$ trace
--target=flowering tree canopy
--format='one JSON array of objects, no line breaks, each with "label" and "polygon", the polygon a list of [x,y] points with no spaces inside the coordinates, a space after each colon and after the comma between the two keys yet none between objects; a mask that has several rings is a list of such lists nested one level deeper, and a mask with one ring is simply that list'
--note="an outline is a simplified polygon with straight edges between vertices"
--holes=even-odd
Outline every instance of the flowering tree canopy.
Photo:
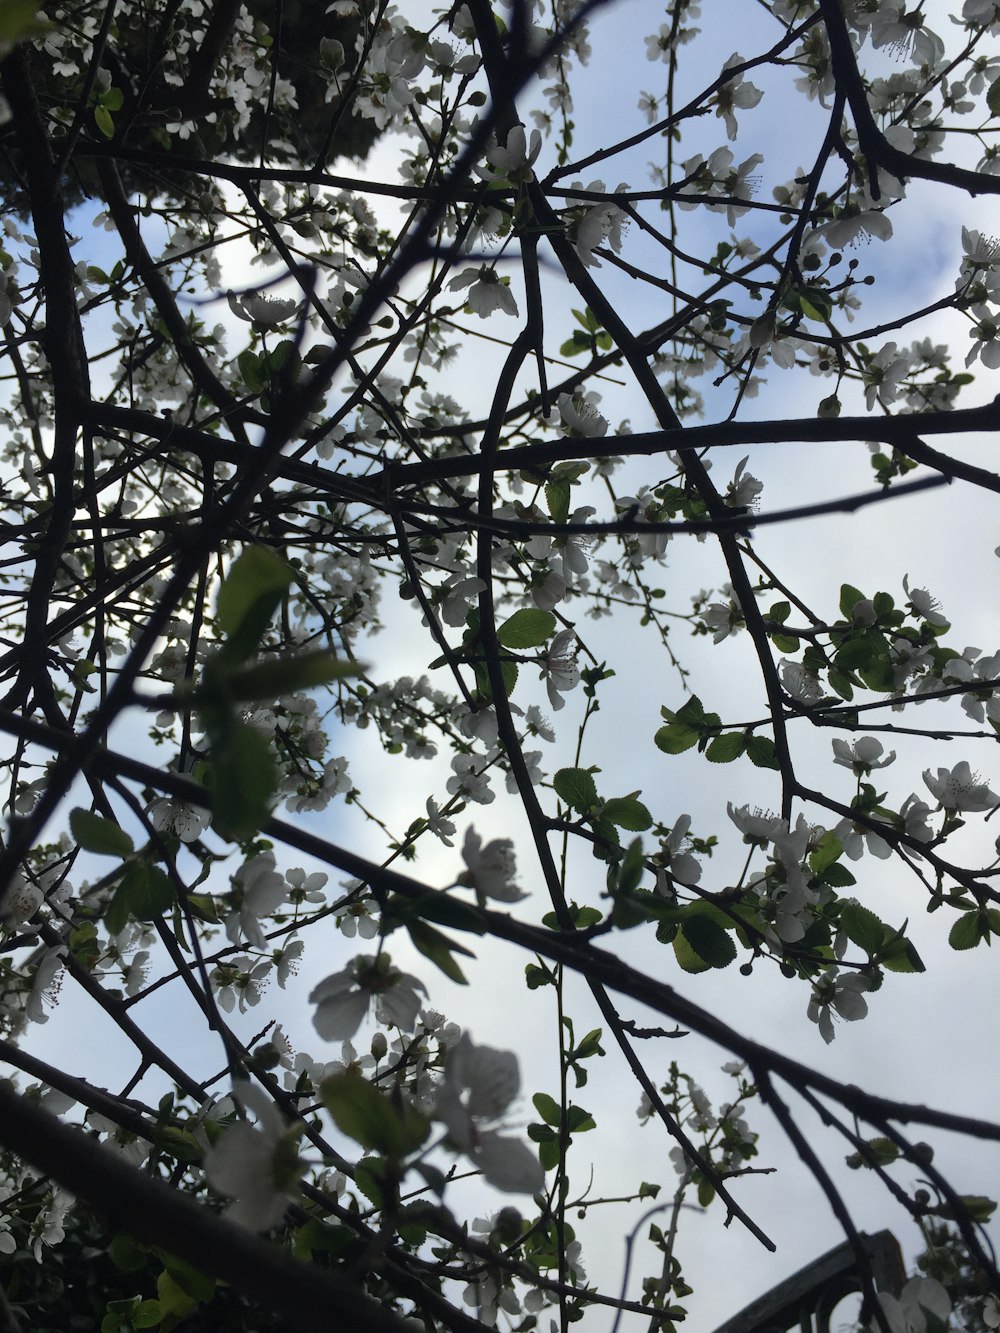
[{"label": "flowering tree canopy", "polygon": [[[966,646],[985,631],[975,604],[944,608],[931,593],[945,544],[920,524],[959,491],[964,528],[947,540],[979,571],[978,505],[1000,491],[1000,474],[976,440],[1000,429],[990,373],[1000,368],[1000,246],[982,222],[1000,187],[1000,6],[995,1],[771,0],[708,9],[611,0],[407,5],[200,0],[8,2],[0,14],[3,581],[0,728],[8,739],[0,917],[0,1328],[560,1330],[579,1320],[674,1331],[703,1298],[679,1246],[691,1208],[774,1251],[764,1176],[807,1174],[865,1265],[854,1185],[877,1184],[924,1266],[899,1294],[867,1292],[863,1320],[885,1331],[1000,1324],[984,1162],[1000,1128],[931,1087],[918,1102],[831,1063],[905,986],[953,1005],[938,975],[977,963],[1000,930],[994,750],[1000,730],[1000,645]],[[913,542],[899,571],[857,557],[912,512]],[[938,1156],[937,1133],[968,1144],[964,1179]]]}]

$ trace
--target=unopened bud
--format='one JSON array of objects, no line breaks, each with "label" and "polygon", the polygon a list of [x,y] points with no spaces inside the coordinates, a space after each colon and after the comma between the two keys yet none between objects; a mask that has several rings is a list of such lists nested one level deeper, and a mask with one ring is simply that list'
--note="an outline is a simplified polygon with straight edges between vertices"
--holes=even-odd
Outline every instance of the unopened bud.
[{"label": "unopened bud", "polygon": [[376,1032],[372,1038],[370,1050],[373,1057],[377,1063],[384,1058],[387,1052],[388,1046],[387,1040],[384,1034],[380,1032]]}]

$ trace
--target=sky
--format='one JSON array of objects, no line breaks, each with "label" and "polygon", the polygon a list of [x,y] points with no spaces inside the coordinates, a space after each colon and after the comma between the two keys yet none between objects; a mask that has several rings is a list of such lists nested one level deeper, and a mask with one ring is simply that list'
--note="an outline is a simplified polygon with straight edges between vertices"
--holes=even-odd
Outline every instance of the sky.
[{"label": "sky", "polygon": [[[738,1027],[837,1077],[891,1096],[985,1117],[994,1117],[997,979],[991,952],[954,955],[911,880],[896,864],[862,860],[858,891],[885,920],[909,927],[929,971],[922,977],[890,976],[863,1023],[842,1024],[829,1048],[806,1017],[806,989],[759,965],[748,979],[733,968],[689,978],[641,929],[615,942],[624,956]],[[960,484],[873,508],[851,518],[831,516],[760,531],[756,549],[816,609],[833,615],[841,581],[902,596],[902,577],[931,590],[969,642],[990,654],[1000,646],[996,613],[998,523],[991,499]],[[684,689],[632,616],[579,624],[586,646],[617,667],[588,735],[589,753],[601,764],[601,792],[643,791],[659,818],[689,814],[698,833],[717,832],[729,846],[705,867],[708,888],[738,872],[725,803],[773,805],[777,787],[744,760],[717,772],[691,756],[666,757],[651,743],[661,706],[679,707]],[[688,1328],[707,1331],[843,1237],[827,1205],[756,1102],[747,1117],[761,1136],[759,1164],[776,1170],[741,1183],[738,1199],[777,1241],[771,1256],[736,1223],[725,1229],[719,1206],[683,1218],[679,1253],[693,1288]],[[555,1022],[546,994],[521,991],[522,958],[500,943],[476,940],[469,987],[459,990],[392,938],[393,960],[427,980],[433,1004],[462,1023],[478,1042],[519,1051],[523,1089],[553,1091]],[[990,207],[915,186],[905,205],[893,210],[894,242],[853,251],[862,271],[877,272],[878,284],[865,294],[865,322],[928,303],[952,289],[958,269],[961,224],[987,228]],[[590,68],[574,71],[576,148],[580,153],[642,127],[635,98],[662,78],[666,67],[645,62],[643,37],[663,20],[657,5],[627,0],[594,20]],[[670,1144],[655,1125],[638,1126],[638,1092],[611,1049],[579,1096],[600,1127],[574,1148],[571,1179],[582,1187],[592,1169],[594,1194],[616,1195],[646,1179],[671,1187]],[[762,511],[867,489],[872,481],[865,446],[766,445],[750,449],[749,470],[763,481]],[[767,75],[761,105],[742,115],[735,160],[763,151],[761,198],[802,166],[820,123],[819,110],[796,98],[794,120],[778,75]],[[750,645],[745,633],[715,645],[680,624],[671,641],[705,704],[733,721],[761,714]],[[403,769],[358,733],[337,735],[360,790],[380,793],[379,812],[397,832],[421,812],[426,794],[442,795],[449,769],[444,758]],[[687,48],[681,74],[692,92],[711,79],[733,50],[755,54],[771,29],[756,6],[705,0],[702,23],[708,39]],[[80,1074],[79,1051],[101,1045],[110,1087],[131,1071],[114,1032],[91,1009],[64,1003],[30,1039],[33,1051]],[[236,1024],[245,1037],[274,1015],[311,1050],[309,989],[359,950],[329,927],[295,982]],[[432,656],[415,614],[386,588],[383,630],[370,644],[371,673],[388,677],[426,672]],[[995,787],[1000,775],[991,747],[893,738],[899,761],[881,776],[898,803],[920,785],[920,771],[968,758]],[[698,588],[719,588],[726,575],[712,543],[676,537],[661,581],[669,608],[683,611]],[[141,1005],[143,1022],[203,1073],[223,1064],[171,988]],[[870,1231],[893,1226],[911,1259],[919,1245],[914,1232],[879,1185],[842,1167],[843,1149],[826,1146],[838,1181],[850,1190],[856,1223]],[[488,838],[513,836],[522,855],[522,882],[531,896],[513,912],[534,920],[542,892],[520,809],[501,794],[491,807],[470,807],[462,816]],[[579,1223],[589,1275],[610,1291],[620,1281],[626,1213],[611,1205]],[[716,1106],[731,1095],[731,1079],[719,1070],[729,1055],[691,1038],[655,1044],[648,1067],[663,1074],[672,1058],[702,1083]],[[772,368],[757,398],[742,405],[741,417],[810,416],[815,411],[816,381]],[[939,1164],[962,1192],[987,1192],[999,1165],[995,1151],[935,1135]],[[497,367],[489,346],[469,338],[448,389],[476,412],[489,398]],[[357,811],[338,804],[303,823],[377,860],[385,854],[384,839]],[[832,794],[850,799],[850,774],[829,768],[829,733],[799,741],[804,779],[842,783]],[[630,322],[650,324],[653,298],[605,264],[598,276]],[[547,774],[570,762],[582,701],[578,690],[557,718],[557,743],[542,747]],[[452,884],[462,868],[458,849],[422,848],[414,871],[438,888]],[[648,429],[652,417],[634,386],[626,382],[601,405],[611,421]],[[553,345],[570,332],[568,310],[578,300],[546,272],[546,311]],[[644,188],[654,143],[604,171],[605,182]],[[600,903],[601,865],[573,854],[574,897]],[[709,118],[684,135],[683,154],[708,153],[725,142],[722,122]],[[965,350],[963,320],[939,315],[903,338],[931,335]],[[569,1002],[578,1034],[601,1024],[585,986],[573,982]],[[692,249],[726,230],[699,211],[683,218]],[[622,469],[622,490],[659,476],[658,465],[638,460]],[[633,263],[663,263],[632,228],[622,253]],[[373,153],[364,172],[392,179],[393,146],[383,142]],[[989,860],[997,829],[978,820],[965,836]],[[980,369],[966,405],[987,401],[997,392],[996,375]],[[706,420],[724,417],[732,404],[731,387],[707,395]],[[237,287],[255,279],[234,250],[227,258],[226,279]],[[544,685],[525,671],[517,702],[544,702]],[[990,466],[991,442],[962,441],[962,456]],[[122,748],[142,747],[141,729],[130,719],[115,735]],[[715,455],[716,475],[728,480],[741,454],[728,450]],[[928,702],[913,725],[944,725],[944,708]],[[487,1211],[505,1201],[470,1187],[469,1208]],[[821,1130],[803,1107],[795,1107],[803,1129],[819,1143]],[[642,1024],[656,1019],[623,1004],[622,1012]],[[517,1113],[522,1125],[534,1117],[526,1094]],[[508,333],[495,318],[482,326],[489,335]],[[605,1327],[598,1315],[587,1315],[586,1329]],[[543,149],[538,175],[552,164]],[[284,864],[309,864],[294,854]]]}]

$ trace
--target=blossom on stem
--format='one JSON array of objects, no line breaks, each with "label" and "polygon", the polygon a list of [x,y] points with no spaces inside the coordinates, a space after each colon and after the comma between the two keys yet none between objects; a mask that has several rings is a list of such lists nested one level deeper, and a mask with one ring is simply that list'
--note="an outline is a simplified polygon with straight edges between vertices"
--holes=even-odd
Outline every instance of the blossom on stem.
[{"label": "blossom on stem", "polygon": [[903,587],[908,599],[908,604],[912,613],[933,626],[940,627],[948,627],[950,623],[941,612],[940,603],[925,589],[911,589],[909,585],[909,578],[908,574],[903,577]]},{"label": "blossom on stem", "polygon": [[527,896],[515,882],[516,870],[516,859],[512,839],[494,839],[485,845],[471,824],[465,835],[462,851],[467,870],[458,877],[457,883],[475,890],[477,901],[482,908],[488,899],[506,902],[516,902]]},{"label": "blossom on stem", "polygon": [[818,1024],[821,1036],[828,1045],[834,1039],[833,1012],[846,1021],[855,1021],[867,1016],[867,1003],[862,993],[870,987],[867,978],[856,973],[840,978],[837,968],[830,968],[814,983],[807,1011],[809,1019]]},{"label": "blossom on stem", "polygon": [[383,953],[375,957],[358,956],[344,968],[328,977],[314,988],[308,999],[317,1006],[313,1019],[314,1026],[323,1040],[342,1041],[352,1038],[366,1017],[374,999],[377,1020],[412,1033],[422,1001],[420,995],[427,995],[425,985],[416,977],[403,973],[392,965],[388,954]]},{"label": "blossom on stem", "polygon": [[291,318],[299,310],[299,302],[291,298],[275,298],[262,293],[250,293],[238,296],[230,290],[227,294],[228,303],[233,313],[239,318],[255,325],[261,329],[271,329]]},{"label": "blossom on stem", "polygon": [[886,757],[882,757],[884,749],[880,741],[873,737],[861,737],[851,745],[839,737],[832,740],[835,763],[850,768],[858,776],[868,775],[875,769],[886,767],[895,760],[896,752],[891,750]]},{"label": "blossom on stem", "polygon": [[[914,1277],[905,1284],[898,1298],[887,1292],[878,1292],[878,1300],[892,1333],[928,1333],[932,1329],[947,1328],[952,1307],[951,1300],[946,1290],[936,1279],[925,1277]],[[868,1326],[870,1333],[879,1327],[873,1320]]]},{"label": "blossom on stem", "polygon": [[489,1183],[506,1192],[536,1193],[544,1185],[544,1172],[535,1154],[520,1140],[501,1134],[496,1126],[519,1092],[520,1080],[517,1056],[513,1053],[473,1044],[467,1034],[463,1034],[449,1052],[445,1066],[444,1078],[437,1091],[434,1114],[445,1126],[451,1145],[470,1156]]},{"label": "blossom on stem", "polygon": [[576,638],[573,630],[567,629],[561,631],[554,636],[547,652],[544,664],[544,673],[547,678],[547,690],[551,707],[556,711],[562,709],[565,702],[561,693],[575,688],[580,679],[580,672],[576,662]]},{"label": "blossom on stem", "polygon": [[962,761],[950,770],[939,767],[935,777],[929,768],[922,773],[925,784],[949,815],[959,812],[981,812],[996,806],[1000,800],[971,768],[967,761]]},{"label": "blossom on stem", "polygon": [[448,286],[450,290],[468,289],[465,299],[466,306],[481,318],[488,318],[496,309],[517,317],[518,313],[516,300],[507,282],[496,273],[495,269],[487,265],[483,265],[476,269],[467,269],[449,281]]},{"label": "blossom on stem", "polygon": [[228,1126],[219,1141],[209,1148],[204,1160],[206,1175],[212,1187],[233,1200],[224,1214],[230,1221],[255,1231],[267,1231],[281,1222],[301,1174],[297,1148],[302,1125],[289,1129],[272,1101],[260,1088],[245,1082],[234,1092],[237,1099],[256,1116],[257,1124],[240,1121]]}]

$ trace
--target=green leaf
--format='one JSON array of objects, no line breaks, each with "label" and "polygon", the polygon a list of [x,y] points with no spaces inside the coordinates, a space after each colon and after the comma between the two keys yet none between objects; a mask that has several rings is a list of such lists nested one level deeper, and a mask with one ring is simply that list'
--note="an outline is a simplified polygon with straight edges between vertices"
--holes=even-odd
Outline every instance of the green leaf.
[{"label": "green leaf", "polygon": [[635,798],[635,794],[609,800],[603,805],[602,816],[621,828],[637,832],[647,829],[652,825],[652,818],[646,806]]},{"label": "green leaf", "polygon": [[848,1167],[854,1170],[864,1167],[871,1168],[878,1166],[886,1166],[897,1160],[900,1155],[900,1149],[892,1140],[885,1137],[876,1137],[866,1141],[863,1149],[846,1157],[846,1163]]},{"label": "green leaf", "polygon": [[249,545],[233,564],[218,594],[217,615],[220,628],[234,644],[234,656],[243,661],[258,643],[293,579],[292,568],[265,546]]},{"label": "green leaf", "polygon": [[854,886],[857,881],[851,872],[839,861],[828,866],[822,873],[820,877],[824,884],[837,889]]},{"label": "green leaf", "polygon": [[398,899],[394,896],[390,901],[393,911],[398,907],[406,919],[415,916],[428,921],[481,935],[485,934],[486,928],[482,915],[476,907],[447,892],[429,890],[415,898]]},{"label": "green leaf", "polygon": [[736,945],[730,934],[714,921],[701,914],[689,916],[682,925],[681,932],[691,948],[707,967],[723,968],[729,965],[736,957]]},{"label": "green leaf", "polygon": [[559,1105],[552,1097],[544,1093],[533,1094],[532,1102],[545,1124],[554,1127],[558,1128],[561,1121],[561,1114]]},{"label": "green leaf", "polygon": [[949,933],[949,944],[954,950],[963,951],[976,947],[984,937],[984,932],[982,928],[982,917],[979,910],[967,912],[958,917],[954,923]]},{"label": "green leaf", "polygon": [[976,1223],[982,1224],[989,1221],[997,1206],[997,1202],[985,1196],[970,1196],[959,1196],[955,1204],[947,1202],[928,1210],[937,1216],[956,1220],[966,1218]]},{"label": "green leaf", "polygon": [[501,645],[510,649],[525,649],[543,645],[554,635],[556,627],[556,618],[552,613],[534,608],[522,608],[497,628],[497,639]]},{"label": "green leaf", "polygon": [[626,894],[631,893],[639,886],[645,869],[643,845],[642,840],[637,838],[630,843],[626,851],[625,856],[618,870],[616,887],[618,892]]},{"label": "green leaf", "polygon": [[116,111],[121,109],[124,104],[124,96],[122,90],[116,87],[111,87],[101,94],[99,103],[109,111]]},{"label": "green leaf", "polygon": [[588,770],[577,768],[565,768],[558,771],[553,778],[553,787],[560,798],[566,805],[584,815],[600,803],[593,776]]},{"label": "green leaf", "polygon": [[986,102],[989,110],[994,117],[1000,116],[1000,76],[991,83],[987,93]]},{"label": "green leaf", "polygon": [[18,42],[48,32],[52,26],[49,22],[35,18],[39,8],[37,0],[4,0],[0,7],[0,44],[12,45]]},{"label": "green leaf", "polygon": [[849,703],[853,698],[853,687],[847,675],[832,667],[828,674],[828,681],[830,686],[840,697]]},{"label": "green leaf", "polygon": [[566,1127],[570,1134],[586,1132],[596,1128],[596,1122],[590,1112],[581,1107],[571,1104],[567,1109]]},{"label": "green leaf", "polygon": [[181,1258],[177,1258],[174,1254],[162,1254],[164,1267],[185,1295],[196,1301],[211,1301],[215,1290],[216,1280]]},{"label": "green leaf", "polygon": [[830,317],[832,313],[832,302],[829,294],[825,289],[812,287],[802,291],[799,295],[799,305],[804,315],[812,320],[825,323]]},{"label": "green leaf", "polygon": [[367,1079],[355,1072],[335,1073],[321,1083],[320,1097],[339,1129],[366,1149],[374,1150],[388,1157],[401,1157],[420,1147],[427,1137],[430,1127],[429,1119],[404,1102],[397,1106]]},{"label": "green leaf", "polygon": [[527,988],[532,991],[545,986],[555,984],[555,979],[552,973],[546,968],[534,963],[528,963],[525,968],[525,977]]},{"label": "green leaf", "polygon": [[237,356],[237,362],[243,381],[252,393],[259,394],[265,387],[266,382],[261,372],[262,368],[260,359],[251,349],[245,349]]},{"label": "green leaf", "polygon": [[880,950],[876,960],[880,966],[891,972],[912,974],[925,972],[926,967],[912,942],[901,935]]},{"label": "green leaf", "polygon": [[93,812],[78,807],[71,811],[69,821],[72,835],[81,848],[94,853],[127,857],[135,850],[131,837],[114,822]]},{"label": "green leaf", "polygon": [[864,594],[853,586],[845,583],[841,586],[839,605],[840,612],[847,620],[851,620],[853,608],[860,601],[864,600]]},{"label": "green leaf", "polygon": [[467,985],[467,980],[453,956],[453,952],[460,952],[471,957],[476,957],[471,951],[451,941],[441,932],[421,921],[416,920],[408,922],[406,928],[415,947],[447,976],[454,982],[461,985]]},{"label": "green leaf", "polygon": [[709,970],[711,966],[696,952],[682,931],[678,930],[673,939],[672,944],[677,962],[684,972],[691,974],[697,974]]},{"label": "green leaf", "polygon": [[159,867],[143,862],[137,862],[127,868],[119,883],[104,915],[105,926],[111,934],[116,934],[124,928],[130,918],[140,921],[153,922],[173,905],[176,900],[174,887],[168,875]]},{"label": "green leaf", "polygon": [[747,738],[744,732],[730,732],[716,736],[709,744],[705,752],[707,760],[714,763],[729,763],[741,756],[747,748]]},{"label": "green leaf", "polygon": [[268,818],[278,782],[277,766],[268,739],[232,711],[214,710],[211,719],[206,709],[204,716],[211,743],[211,762],[207,784],[212,795],[213,827],[223,836],[238,841],[248,838],[258,831]]},{"label": "green leaf", "polygon": [[771,640],[776,649],[783,653],[795,653],[799,650],[800,642],[798,638],[794,636],[777,633],[772,633]]},{"label": "green leaf", "polygon": [[197,1308],[199,1302],[181,1288],[168,1271],[162,1271],[157,1280],[157,1289],[159,1304],[165,1316],[172,1315],[181,1319],[185,1318]]},{"label": "green leaf", "polygon": [[569,512],[571,488],[569,481],[564,479],[548,483],[545,488],[546,500],[550,514],[555,522],[561,524],[566,522]]},{"label": "green leaf", "polygon": [[149,1261],[149,1252],[125,1233],[118,1233],[113,1238],[108,1248],[108,1254],[116,1268],[123,1272],[136,1272],[145,1267]]},{"label": "green leaf", "polygon": [[853,943],[872,957],[879,953],[888,934],[891,938],[892,931],[870,910],[857,904],[845,903],[840,913],[839,924]]},{"label": "green leaf", "polygon": [[133,1324],[136,1329],[153,1328],[162,1322],[163,1312],[159,1300],[144,1300],[136,1308],[132,1316]]},{"label": "green leaf", "polygon": [[386,1165],[380,1157],[364,1157],[355,1167],[355,1184],[365,1197],[377,1208],[383,1208],[385,1201],[385,1190],[384,1186]]},{"label": "green leaf", "polygon": [[679,754],[693,747],[700,739],[700,731],[684,724],[679,722],[674,722],[658,729],[654,736],[655,745],[667,754]]},{"label": "green leaf", "polygon": [[763,735],[752,735],[747,739],[746,748],[746,754],[755,766],[777,770],[779,766],[773,740]]},{"label": "green leaf", "polygon": [[289,694],[360,674],[364,668],[358,663],[338,658],[325,650],[262,661],[227,672],[224,679],[227,697],[234,702],[246,702],[273,699]]},{"label": "green leaf", "polygon": [[820,875],[840,858],[843,853],[842,845],[832,832],[828,831],[823,836],[816,847],[809,856],[809,862],[810,868],[814,874]]},{"label": "green leaf", "polygon": [[[97,127],[106,138],[111,139],[114,135],[114,124],[112,116],[105,106],[99,104],[94,107],[94,117]],[[141,1328],[150,1325],[142,1325],[136,1324]],[[158,1323],[159,1317],[153,1322]],[[156,1305],[156,1301],[150,1304]]]}]

